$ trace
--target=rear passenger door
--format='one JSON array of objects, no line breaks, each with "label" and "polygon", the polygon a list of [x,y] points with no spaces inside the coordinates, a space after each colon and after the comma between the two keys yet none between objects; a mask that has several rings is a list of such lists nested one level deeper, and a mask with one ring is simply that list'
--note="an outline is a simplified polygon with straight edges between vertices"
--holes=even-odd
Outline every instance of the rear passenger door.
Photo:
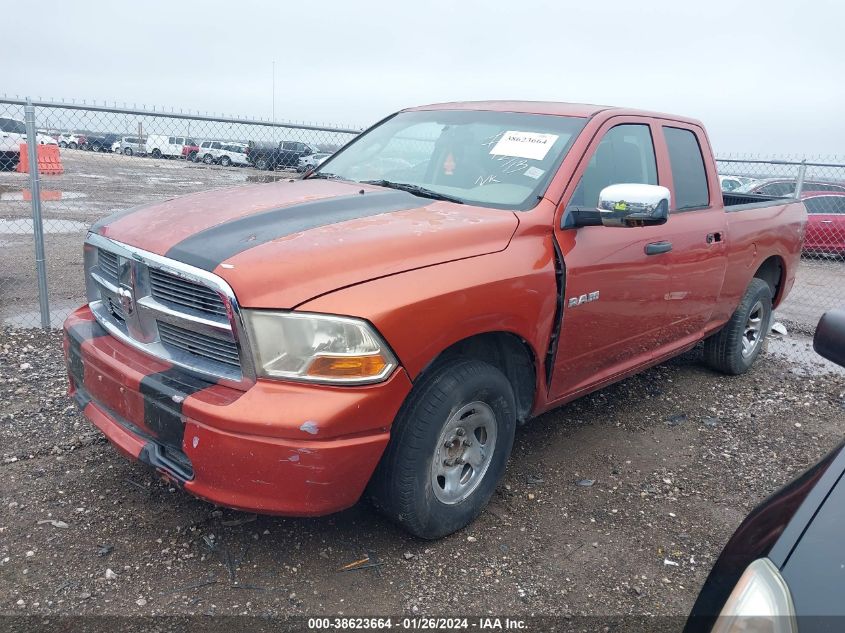
[{"label": "rear passenger door", "polygon": [[673,122],[660,125],[659,152],[665,153],[670,170],[672,196],[669,220],[665,226],[667,240],[671,242],[673,248],[669,254],[669,287],[666,297],[668,335],[667,348],[657,353],[668,352],[674,347],[680,347],[697,338],[710,321],[724,282],[727,263],[727,220],[716,175],[708,175],[706,165],[711,155],[704,131],[696,126]]}]

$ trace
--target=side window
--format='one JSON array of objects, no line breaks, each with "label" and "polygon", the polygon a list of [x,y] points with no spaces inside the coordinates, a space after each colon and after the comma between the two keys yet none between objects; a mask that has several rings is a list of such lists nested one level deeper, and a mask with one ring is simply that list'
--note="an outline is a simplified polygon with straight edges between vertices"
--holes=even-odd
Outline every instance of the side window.
[{"label": "side window", "polygon": [[603,188],[613,184],[633,183],[646,184],[657,184],[656,159],[649,126],[644,124],[623,124],[615,127],[608,131],[598,145],[569,203],[569,207],[596,209],[599,195]]},{"label": "side window", "polygon": [[286,150],[296,150],[296,144],[293,142],[284,142],[283,145],[283,149]]},{"label": "side window", "polygon": [[820,196],[805,200],[806,207],[809,214],[841,214],[845,213],[845,196]]},{"label": "side window", "polygon": [[176,138],[171,136],[168,140],[169,144],[176,144],[177,141]]},{"label": "side window", "polygon": [[671,127],[663,127],[664,134],[668,149],[674,186],[675,208],[679,210],[709,206],[709,192],[703,156],[695,134],[689,130]]},{"label": "side window", "polygon": [[221,149],[222,146],[220,142],[213,142],[211,146],[214,149]]},{"label": "side window", "polygon": [[757,193],[772,196],[788,196],[793,194],[794,190],[794,183],[788,182],[776,182],[760,187],[757,191]]}]

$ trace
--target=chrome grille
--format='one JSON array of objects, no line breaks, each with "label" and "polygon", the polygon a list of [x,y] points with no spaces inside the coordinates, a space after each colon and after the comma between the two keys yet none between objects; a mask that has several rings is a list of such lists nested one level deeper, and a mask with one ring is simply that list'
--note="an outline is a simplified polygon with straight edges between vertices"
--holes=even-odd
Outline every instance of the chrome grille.
[{"label": "chrome grille", "polygon": [[96,319],[114,337],[153,356],[164,359],[201,377],[241,389],[247,387],[254,381],[255,375],[239,307],[230,287],[216,275],[146,251],[115,242],[96,234],[89,234],[86,246],[86,281],[90,307]]},{"label": "chrome grille", "polygon": [[156,269],[149,269],[150,285],[153,297],[167,304],[189,308],[205,314],[225,317],[227,313],[224,303],[219,294],[209,288]]},{"label": "chrome grille", "polygon": [[159,321],[157,325],[161,343],[167,347],[171,347],[216,361],[224,363],[235,367],[239,367],[239,357],[237,345],[234,341],[229,341],[202,334],[168,323]]},{"label": "chrome grille", "polygon": [[99,262],[99,266],[104,276],[110,281],[117,282],[118,278],[118,269],[119,267],[117,254],[101,249],[99,249],[98,254]]}]

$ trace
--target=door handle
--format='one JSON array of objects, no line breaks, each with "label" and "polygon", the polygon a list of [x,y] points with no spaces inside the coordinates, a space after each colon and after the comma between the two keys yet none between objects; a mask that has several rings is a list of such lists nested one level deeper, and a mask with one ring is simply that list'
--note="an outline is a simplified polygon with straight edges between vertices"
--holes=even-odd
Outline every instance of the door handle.
[{"label": "door handle", "polygon": [[830,224],[834,222],[831,220],[822,220],[821,223],[826,224]]},{"label": "door handle", "polygon": [[713,233],[707,234],[706,239],[707,245],[717,243],[722,241],[722,237],[721,233]]},{"label": "door handle", "polygon": [[661,241],[659,242],[650,243],[645,246],[645,255],[652,255],[664,253],[672,251],[672,243],[667,241]]}]

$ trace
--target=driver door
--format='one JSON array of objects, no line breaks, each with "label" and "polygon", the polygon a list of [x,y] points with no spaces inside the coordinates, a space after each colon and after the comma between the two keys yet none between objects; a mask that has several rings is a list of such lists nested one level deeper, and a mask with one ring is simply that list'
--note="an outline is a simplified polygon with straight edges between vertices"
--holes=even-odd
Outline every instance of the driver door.
[{"label": "driver door", "polygon": [[561,331],[554,364],[549,396],[551,401],[563,399],[587,390],[649,360],[654,350],[665,342],[667,336],[665,296],[669,288],[669,254],[653,246],[665,241],[665,226],[620,227],[588,226],[561,229],[560,225],[569,225],[569,215],[578,210],[596,211],[600,190],[612,184],[633,183],[663,185],[654,144],[652,126],[640,118],[612,118],[594,138],[563,197],[563,221],[556,222],[555,235],[564,261],[565,275]]}]

